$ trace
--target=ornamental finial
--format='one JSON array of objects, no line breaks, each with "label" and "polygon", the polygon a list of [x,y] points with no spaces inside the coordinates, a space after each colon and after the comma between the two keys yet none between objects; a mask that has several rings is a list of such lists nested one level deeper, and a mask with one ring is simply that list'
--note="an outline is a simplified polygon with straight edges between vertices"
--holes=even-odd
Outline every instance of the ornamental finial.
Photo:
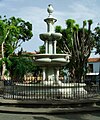
[{"label": "ornamental finial", "polygon": [[53,12],[54,10],[52,4],[49,4],[47,10],[49,14],[49,17]]}]

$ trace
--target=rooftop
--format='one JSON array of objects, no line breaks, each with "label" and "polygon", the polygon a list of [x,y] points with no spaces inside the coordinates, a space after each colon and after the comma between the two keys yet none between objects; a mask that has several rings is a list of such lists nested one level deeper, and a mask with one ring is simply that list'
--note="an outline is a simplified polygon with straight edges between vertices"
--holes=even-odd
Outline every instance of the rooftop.
[{"label": "rooftop", "polygon": [[89,57],[88,62],[100,62],[100,58],[90,58]]}]

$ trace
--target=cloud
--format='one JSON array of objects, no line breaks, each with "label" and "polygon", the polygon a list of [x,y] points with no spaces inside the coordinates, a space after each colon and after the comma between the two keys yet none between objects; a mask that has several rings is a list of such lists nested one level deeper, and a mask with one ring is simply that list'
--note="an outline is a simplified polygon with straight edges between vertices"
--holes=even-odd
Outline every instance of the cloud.
[{"label": "cloud", "polygon": [[[81,25],[83,24],[81,23],[85,20],[87,20],[92,19],[93,21],[93,27],[95,27],[100,20],[99,21],[100,16],[99,11],[100,11],[98,7],[91,8],[93,7],[91,6],[87,6],[89,5],[84,4],[81,2],[82,3],[76,2],[72,2],[74,3],[69,4],[67,8],[65,8],[67,9],[61,12],[59,11],[55,12],[57,16],[58,20],[58,23],[62,25],[63,27],[65,23],[65,20],[69,19],[73,19],[76,20],[77,23]],[[90,4],[92,4],[91,2]],[[93,6],[95,6],[94,4]]]},{"label": "cloud", "polygon": [[[7,17],[16,16],[14,17],[19,17],[23,19],[32,23],[33,27],[33,36],[31,40],[23,44],[24,49],[29,51],[33,51],[39,49],[37,48],[44,43],[39,39],[39,34],[47,31],[46,28],[46,23],[44,21],[45,17],[46,19],[48,15],[46,8],[48,6],[44,6],[48,3],[43,4],[42,2],[38,3],[39,0],[33,2],[32,0],[28,1],[22,0],[5,0],[1,2],[0,3],[0,9],[1,15],[7,15]],[[77,0],[74,2],[70,1],[70,5],[66,0],[63,2],[63,5],[59,4],[58,0],[57,1],[55,0],[55,7],[59,6],[57,7],[59,8],[53,8],[55,9],[53,15],[56,19],[57,17],[57,23],[56,21],[55,26],[58,25],[62,25],[60,26],[65,27],[65,20],[69,19],[70,18],[75,19],[77,23],[82,24],[82,21],[86,19],[86,20],[91,19],[93,19],[95,26],[99,20],[100,17],[99,10],[100,12],[99,5],[94,4],[94,1],[96,2],[96,0],[88,0],[87,1],[83,0],[81,0],[79,3],[79,0]]]},{"label": "cloud", "polygon": [[86,6],[81,4],[75,3],[71,6],[70,5],[70,9],[72,14],[70,15],[75,16],[73,17],[77,19],[86,18],[94,18],[95,16],[95,12],[91,9],[90,9]]}]

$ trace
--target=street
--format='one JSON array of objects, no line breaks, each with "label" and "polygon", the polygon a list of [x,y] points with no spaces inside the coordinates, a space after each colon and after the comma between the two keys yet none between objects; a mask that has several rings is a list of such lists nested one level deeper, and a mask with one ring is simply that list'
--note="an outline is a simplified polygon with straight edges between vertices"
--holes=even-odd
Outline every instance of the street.
[{"label": "street", "polygon": [[85,114],[83,113],[79,114],[77,113],[75,114],[69,113],[65,115],[35,115],[21,114],[14,114],[4,113],[0,113],[0,120],[100,120],[100,113],[98,112],[99,113],[94,112],[96,113],[89,113]]}]

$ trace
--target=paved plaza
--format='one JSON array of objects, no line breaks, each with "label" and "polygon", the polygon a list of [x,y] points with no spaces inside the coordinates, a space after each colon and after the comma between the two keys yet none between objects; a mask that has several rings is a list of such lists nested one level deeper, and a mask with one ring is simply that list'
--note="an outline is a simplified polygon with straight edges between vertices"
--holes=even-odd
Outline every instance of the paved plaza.
[{"label": "paved plaza", "polygon": [[0,120],[100,120],[100,113],[98,112],[99,113],[94,113],[80,114],[76,113],[78,114],[72,114],[58,115],[35,115],[21,114],[14,114],[0,113]]}]

